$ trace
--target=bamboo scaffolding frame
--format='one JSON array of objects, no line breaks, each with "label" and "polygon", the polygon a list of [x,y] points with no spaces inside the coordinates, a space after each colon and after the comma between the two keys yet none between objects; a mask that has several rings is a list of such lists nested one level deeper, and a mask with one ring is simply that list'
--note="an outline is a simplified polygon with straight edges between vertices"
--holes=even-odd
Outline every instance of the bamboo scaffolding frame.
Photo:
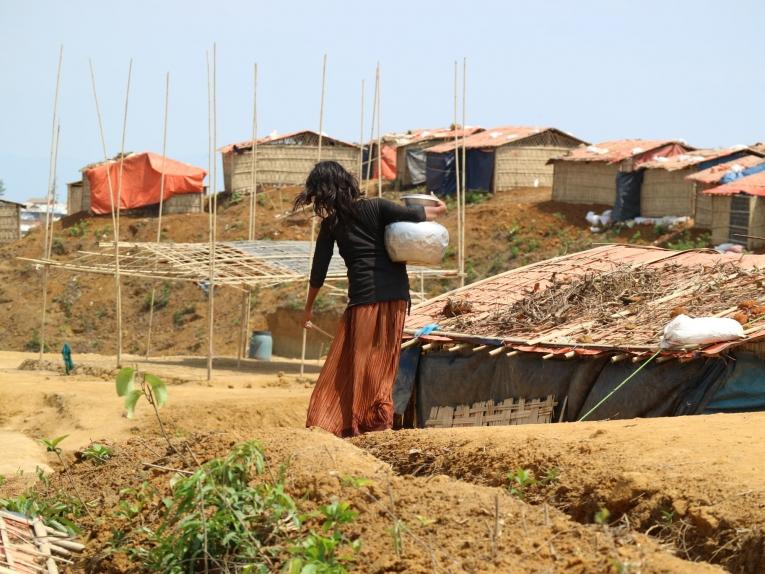
[{"label": "bamboo scaffolding frame", "polygon": [[[160,197],[157,224],[156,243],[160,243],[161,239],[162,221],[164,201],[165,170],[166,168],[166,151],[168,116],[170,76],[168,71],[166,77],[163,126],[162,153],[162,158],[160,184]],[[146,354],[147,359],[150,355],[152,329],[153,325],[154,307],[156,291],[156,284],[153,282],[151,292],[150,301],[149,320],[147,333]]]},{"label": "bamboo scaffolding frame", "polygon": [[[324,116],[324,106],[326,82],[327,56],[325,52],[323,60],[320,107],[319,128],[319,137],[317,155],[317,163],[321,161],[322,153],[323,128]],[[306,284],[306,297],[310,289],[310,277],[313,261],[313,257],[315,246],[315,238],[316,216],[314,213],[311,218],[310,258],[308,264],[308,280]],[[302,332],[301,364],[300,367],[300,378],[304,377],[307,341],[307,329],[303,327]]]},{"label": "bamboo scaffolding frame", "polygon": [[366,179],[368,182],[371,178],[372,159],[371,155],[374,138],[375,128],[375,122],[377,113],[377,109],[379,85],[379,77],[375,73],[375,86],[374,90],[372,112],[370,124],[370,151],[367,163]]},{"label": "bamboo scaffolding frame", "polygon": [[[43,250],[43,255],[45,259],[50,259],[50,236],[52,236],[52,216],[53,202],[52,198],[55,192],[55,175],[57,159],[59,131],[58,107],[61,79],[61,72],[63,60],[63,44],[60,48],[56,76],[56,84],[54,96],[49,171],[46,218],[45,223],[45,232]],[[42,279],[42,305],[39,358],[42,360],[45,347],[45,332],[47,297],[48,267],[44,265]]]},{"label": "bamboo scaffolding frame", "polygon": [[[107,149],[103,126],[103,122],[97,92],[96,85],[95,70],[91,59],[89,62],[92,86],[98,122],[100,138],[104,155],[104,160],[106,167],[107,181],[109,192],[111,217],[112,217],[114,241],[114,258],[115,264],[113,273],[115,278],[117,333],[117,365],[119,368],[121,361],[122,327],[121,290],[120,271],[119,248],[119,230],[115,210],[115,199],[110,166],[110,161]],[[132,69],[132,61],[131,59],[129,74]],[[127,107],[127,97],[126,99],[126,109]]]}]

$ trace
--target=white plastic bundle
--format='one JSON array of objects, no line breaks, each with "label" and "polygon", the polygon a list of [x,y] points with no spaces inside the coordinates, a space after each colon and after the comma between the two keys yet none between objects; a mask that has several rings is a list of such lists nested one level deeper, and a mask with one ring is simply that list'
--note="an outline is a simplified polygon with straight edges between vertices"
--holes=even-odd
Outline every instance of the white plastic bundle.
[{"label": "white plastic bundle", "polygon": [[692,318],[682,314],[676,317],[665,326],[661,344],[661,348],[680,348],[695,345],[701,345],[740,339],[745,337],[744,329],[738,321],[728,318],[710,317]]},{"label": "white plastic bundle", "polygon": [[387,251],[392,261],[423,265],[437,265],[442,261],[449,243],[449,237],[448,230],[440,224],[433,222],[396,222],[387,226],[385,230],[385,242]]}]

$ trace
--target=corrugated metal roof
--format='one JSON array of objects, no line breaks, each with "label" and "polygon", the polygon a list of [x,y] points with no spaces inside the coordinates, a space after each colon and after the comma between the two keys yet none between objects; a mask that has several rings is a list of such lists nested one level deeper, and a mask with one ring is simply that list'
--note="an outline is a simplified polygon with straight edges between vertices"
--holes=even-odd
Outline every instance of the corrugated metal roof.
[{"label": "corrugated metal roof", "polygon": [[[303,135],[311,135],[319,138],[319,133],[312,130],[301,130],[285,134],[278,134],[274,133],[256,140],[257,145],[288,143],[286,140],[290,140]],[[225,145],[218,150],[222,153],[227,153],[235,149],[240,150],[247,150],[252,148],[252,140],[247,140],[242,142]],[[357,144],[348,142],[322,134],[323,143],[358,148]]]},{"label": "corrugated metal roof", "polygon": [[[517,142],[538,134],[550,131],[558,133],[581,142],[582,140],[557,128],[547,127],[511,126],[504,126],[489,129],[473,135],[465,139],[465,146],[469,149],[477,149],[493,147],[499,147],[511,143]],[[447,142],[427,149],[428,152],[437,153],[442,153],[450,151],[454,148],[454,142]]]},{"label": "corrugated metal roof", "polygon": [[[554,161],[571,161],[616,163],[637,156],[646,155],[655,150],[659,151],[668,146],[677,146],[686,152],[695,149],[680,140],[656,140],[634,139],[624,139],[607,141],[592,145],[584,146],[574,149],[564,156]],[[650,161],[653,157],[649,157],[645,160]],[[677,155],[673,153],[668,155]]]},{"label": "corrugated metal roof", "polygon": [[732,170],[739,170],[757,165],[765,161],[763,158],[755,155],[747,155],[734,160],[728,161],[706,169],[686,176],[685,179],[696,181],[702,183],[711,184],[718,183],[725,174]]},{"label": "corrugated metal roof", "polygon": [[735,195],[739,193],[755,196],[765,196],[765,172],[761,172],[741,178],[729,183],[703,191],[704,194],[711,195]]},{"label": "corrugated metal roof", "polygon": [[[708,250],[698,250],[681,252],[645,246],[607,245],[518,268],[450,292],[413,307],[406,323],[408,331],[433,323],[441,323],[443,331],[451,331],[443,314],[444,306],[449,298],[469,302],[471,310],[467,317],[479,319],[477,325],[486,317],[510,307],[533,293],[546,289],[555,281],[575,279],[587,273],[607,272],[626,265],[635,268],[673,264],[679,266],[666,271],[673,274],[665,278],[671,283],[678,279],[674,274],[683,275],[682,279],[693,284],[701,266],[713,267],[725,261],[743,269],[765,268],[765,255],[724,255]],[[566,353],[573,350],[578,355],[593,355],[612,352],[626,352],[639,355],[647,352],[646,342],[610,344],[608,333],[601,343],[589,344],[578,343],[576,337],[582,324],[581,318],[574,318],[547,330],[543,328],[503,341],[510,348],[528,352],[549,353]],[[687,357],[694,353],[715,354],[730,346],[765,337],[765,324],[761,323],[747,332],[747,339],[737,342],[713,345],[692,352],[676,351],[675,355]],[[636,323],[626,330],[626,340],[630,339],[630,329],[659,330],[663,325],[653,324],[656,318],[650,318],[651,324],[640,326],[640,314],[624,320]],[[467,332],[461,334],[476,339],[503,340],[503,336]],[[729,302],[721,301],[720,314],[733,314]],[[658,345],[658,338],[652,345]]]},{"label": "corrugated metal roof", "polygon": [[641,166],[648,169],[663,169],[669,171],[673,171],[690,168],[706,161],[722,158],[747,150],[746,146],[735,146],[727,148],[705,149],[698,149],[691,152],[667,157],[657,157],[653,160],[642,163]]}]

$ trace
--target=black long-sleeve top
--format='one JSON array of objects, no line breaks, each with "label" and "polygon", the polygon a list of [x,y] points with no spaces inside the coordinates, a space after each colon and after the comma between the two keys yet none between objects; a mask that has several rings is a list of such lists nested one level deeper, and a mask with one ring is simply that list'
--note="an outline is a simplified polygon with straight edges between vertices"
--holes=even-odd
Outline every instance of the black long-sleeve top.
[{"label": "black long-sleeve top", "polygon": [[388,224],[399,221],[420,222],[426,220],[424,208],[420,206],[406,207],[381,198],[360,199],[356,204],[356,216],[352,222],[345,224],[330,217],[322,221],[315,248],[310,281],[310,285],[317,288],[323,286],[336,241],[347,268],[349,306],[396,300],[410,300],[406,264],[393,262],[386,251],[384,238],[385,228]]}]

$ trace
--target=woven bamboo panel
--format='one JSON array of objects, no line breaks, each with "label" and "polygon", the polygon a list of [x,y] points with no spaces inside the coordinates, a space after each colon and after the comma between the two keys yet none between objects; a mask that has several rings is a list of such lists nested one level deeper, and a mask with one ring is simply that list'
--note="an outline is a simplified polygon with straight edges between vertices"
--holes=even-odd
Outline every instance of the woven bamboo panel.
[{"label": "woven bamboo panel", "polygon": [[204,195],[201,193],[187,193],[174,195],[163,202],[163,212],[166,214],[193,213],[199,213],[203,211],[203,205]]},{"label": "woven bamboo panel", "polygon": [[553,182],[553,166],[547,164],[549,159],[561,157],[570,149],[562,147],[515,147],[507,145],[497,149],[495,157],[495,174],[494,178],[495,191],[502,191],[522,187],[551,187]]},{"label": "woven bamboo panel", "polygon": [[528,400],[524,398],[510,398],[496,404],[493,400],[478,402],[470,406],[462,405],[455,407],[433,407],[425,424],[425,428],[445,428],[518,425],[523,424],[542,424],[551,422],[553,410],[557,404],[553,395],[549,395],[545,398],[537,398]]},{"label": "woven bamboo panel", "polygon": [[580,204],[594,204],[613,205],[616,197],[616,176],[619,169],[617,165],[611,165],[601,162],[574,162],[561,160],[554,164],[553,188],[553,200],[569,203]]},{"label": "woven bamboo panel", "polygon": [[717,245],[728,241],[730,220],[730,196],[712,196],[712,223],[711,227],[712,235],[712,242]]},{"label": "woven bamboo panel", "polygon": [[713,197],[703,193],[703,189],[707,189],[712,187],[710,184],[696,183],[696,195],[694,221],[694,226],[706,229],[711,229],[713,220],[713,207],[712,203]]},{"label": "woven bamboo panel", "polygon": [[10,242],[18,240],[21,236],[20,229],[20,207],[14,204],[4,203],[0,200],[0,243]]},{"label": "woven bamboo panel", "polygon": [[641,216],[646,217],[681,216],[694,216],[695,186],[694,182],[685,180],[690,171],[684,169],[672,171],[661,169],[649,169],[645,171],[641,191]]},{"label": "woven bamboo panel", "polygon": [[[316,163],[318,155],[318,146],[294,146],[265,145],[257,147],[256,180],[258,185],[275,186],[302,185],[309,173]],[[252,156],[250,150],[242,153],[231,152],[224,154],[223,162],[225,187],[227,192],[240,191],[249,191],[251,184]],[[335,160],[352,173],[357,173],[358,167],[359,152],[356,148],[326,146],[322,148],[322,160]]]}]

